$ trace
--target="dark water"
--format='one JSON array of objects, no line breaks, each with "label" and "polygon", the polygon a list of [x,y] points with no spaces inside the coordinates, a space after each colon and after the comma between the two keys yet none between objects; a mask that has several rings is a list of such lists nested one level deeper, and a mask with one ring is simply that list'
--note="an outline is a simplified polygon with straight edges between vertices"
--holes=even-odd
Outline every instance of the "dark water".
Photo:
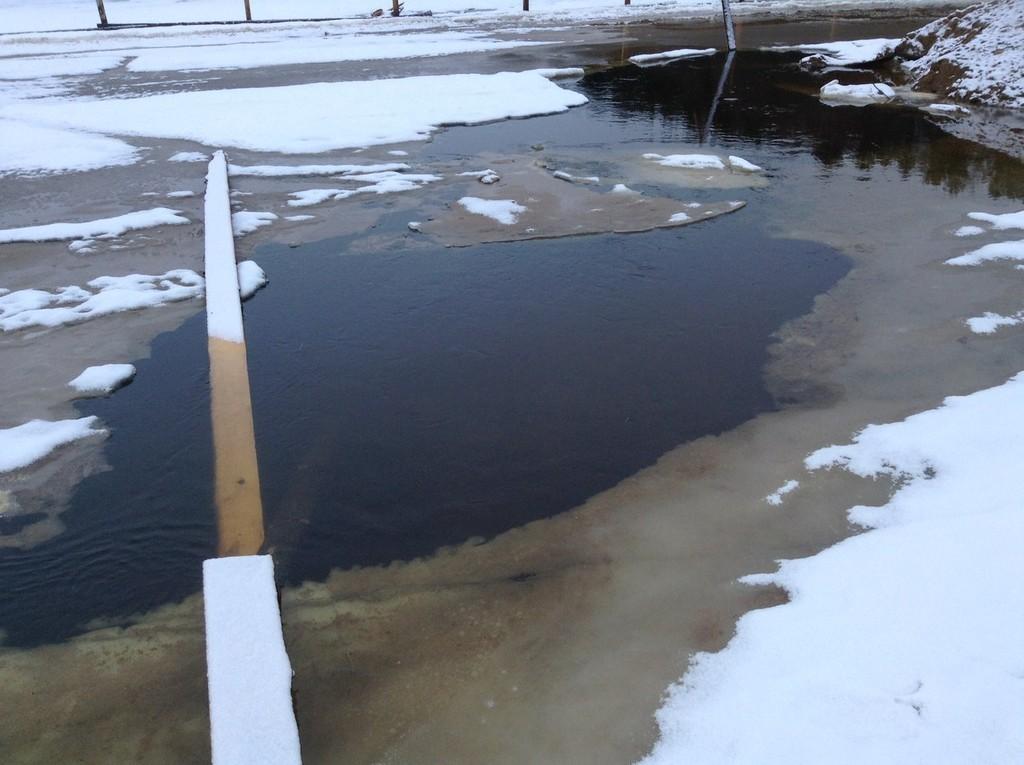
[{"label": "dark water", "polygon": [[[425,162],[530,147],[601,150],[630,143],[708,141],[757,161],[769,155],[781,169],[767,189],[728,192],[750,203],[739,213],[690,227],[628,236],[599,236],[457,249],[402,249],[364,254],[340,239],[289,249],[268,247],[255,254],[272,281],[246,308],[250,371],[269,543],[285,584],[323,577],[330,568],[403,560],[565,510],[638,470],[680,442],[733,427],[773,405],[759,378],[772,331],[803,312],[847,270],[845,259],[819,244],[771,239],[765,231],[776,195],[786,194],[784,158],[817,163],[822,183],[851,182],[829,173],[839,163],[856,162],[869,178],[873,167],[897,166],[905,176],[956,191],[983,182],[992,194],[1021,194],[1020,162],[949,137],[914,110],[829,108],[804,94],[817,81],[780,63],[793,58],[752,53],[736,56],[712,125],[707,122],[724,64],[722,55],[643,71],[630,67],[590,76],[579,84],[592,103],[563,115],[445,131],[425,150]],[[200,561],[215,552],[205,324],[201,315],[156,341],[132,385],[109,398],[81,403],[82,414],[98,414],[111,431],[105,454],[113,470],[84,479],[62,519],[68,531],[30,551],[0,550],[0,623],[8,644],[29,645],[64,639],[95,618],[121,618],[191,594],[200,587]],[[701,191],[701,201],[723,197],[719,192]],[[382,224],[398,231],[406,218]]]}]

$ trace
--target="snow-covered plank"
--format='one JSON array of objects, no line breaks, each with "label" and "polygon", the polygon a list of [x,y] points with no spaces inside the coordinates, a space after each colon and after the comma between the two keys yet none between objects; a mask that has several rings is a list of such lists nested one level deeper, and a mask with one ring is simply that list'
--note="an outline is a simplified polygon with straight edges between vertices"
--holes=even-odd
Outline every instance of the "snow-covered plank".
[{"label": "snow-covered plank", "polygon": [[208,336],[238,343],[244,343],[244,337],[237,267],[235,257],[234,238],[229,192],[227,165],[223,151],[216,151],[209,163],[204,213],[206,297]]},{"label": "snow-covered plank", "polygon": [[243,556],[206,560],[203,565],[207,665],[213,765],[299,765],[301,761],[298,731],[291,699],[292,671],[283,640],[272,559],[268,556]]}]

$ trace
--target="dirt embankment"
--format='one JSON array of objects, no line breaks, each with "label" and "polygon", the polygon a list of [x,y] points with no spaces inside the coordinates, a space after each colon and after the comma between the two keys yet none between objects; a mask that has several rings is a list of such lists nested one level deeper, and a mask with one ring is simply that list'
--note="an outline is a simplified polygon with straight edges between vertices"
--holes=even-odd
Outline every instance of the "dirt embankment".
[{"label": "dirt embankment", "polygon": [[942,96],[984,105],[1024,109],[1024,54],[1020,51],[1024,43],[1024,0],[995,0],[954,12],[911,33],[903,41],[896,52],[905,60],[904,67],[915,89],[932,92]]}]

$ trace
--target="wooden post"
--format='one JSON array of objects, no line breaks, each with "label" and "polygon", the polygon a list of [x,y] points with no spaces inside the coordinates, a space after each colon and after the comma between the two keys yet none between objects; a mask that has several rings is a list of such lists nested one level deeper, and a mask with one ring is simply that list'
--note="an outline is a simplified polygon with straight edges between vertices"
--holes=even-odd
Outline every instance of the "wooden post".
[{"label": "wooden post", "polygon": [[392,11],[391,15],[394,17],[399,17],[401,12],[400,4],[399,0],[392,0]]},{"label": "wooden post", "polygon": [[529,11],[530,9],[529,4],[529,0],[523,0],[523,11]]},{"label": "wooden post", "polygon": [[625,0],[624,4],[627,6],[631,5],[631,0]]},{"label": "wooden post", "polygon": [[104,4],[104,0],[96,0],[97,7],[99,12],[100,22],[99,26],[102,27],[108,26],[108,22],[105,10]]},{"label": "wooden post", "polygon": [[251,21],[252,17],[250,4],[250,0],[244,0],[245,12],[246,21]]},{"label": "wooden post", "polygon": [[732,13],[731,10],[730,0],[721,0],[723,11],[727,43],[727,48],[730,52],[736,50],[736,44]]}]

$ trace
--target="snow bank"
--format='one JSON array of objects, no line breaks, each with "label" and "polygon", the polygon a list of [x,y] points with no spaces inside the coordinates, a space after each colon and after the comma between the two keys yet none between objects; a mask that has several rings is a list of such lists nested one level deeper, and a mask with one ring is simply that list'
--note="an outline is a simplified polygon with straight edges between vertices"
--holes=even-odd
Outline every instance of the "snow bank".
[{"label": "snow bank", "polygon": [[130,382],[136,374],[136,368],[131,364],[107,364],[87,367],[82,373],[67,384],[80,393],[87,394],[108,394]]},{"label": "snow bank", "polygon": [[661,166],[694,169],[725,169],[725,164],[717,155],[701,154],[684,154],[662,155],[654,153],[645,153],[642,158],[655,161]]},{"label": "snow bank", "polygon": [[57,223],[35,226],[0,230],[0,243],[60,241],[61,240],[85,240],[97,238],[114,238],[129,231],[150,228],[162,225],[185,224],[191,222],[175,210],[162,207],[139,211],[115,217],[78,223]]},{"label": "snow bank", "polygon": [[233,232],[236,237],[242,236],[252,232],[260,228],[271,224],[278,219],[277,215],[271,212],[263,212],[240,211],[232,214],[232,226]]},{"label": "snow bank", "polygon": [[657,63],[667,63],[674,60],[685,58],[698,57],[712,55],[717,51],[713,48],[708,48],[704,49],[680,49],[672,50],[651,54],[640,54],[628,57],[629,62],[640,66]]},{"label": "snow bank", "polygon": [[1024,476],[1019,457],[1024,447],[1024,373],[1001,386],[967,396],[947,398],[943,406],[896,423],[865,428],[850,445],[819,450],[806,460],[809,469],[840,467],[860,475],[895,479],[896,492],[884,507],[852,507],[850,519],[873,529],[804,560],[783,561],[777,573],[747,578],[749,583],[776,583],[791,592],[791,603],[744,615],[730,644],[719,654],[699,654],[657,715],[662,737],[644,765],[787,762],[796,764],[1013,763],[1024,761],[1024,698],[1021,669],[1024,665],[1024,506]]},{"label": "snow bank", "polygon": [[900,45],[899,54],[911,60],[903,63],[915,89],[934,92],[943,96],[984,104],[1017,108],[1024,108],[1024,56],[1019,54],[1024,46],[1024,0],[996,0],[957,11],[908,35]]},{"label": "snow bank", "polygon": [[239,285],[239,295],[241,300],[246,300],[252,297],[256,292],[267,284],[268,280],[264,271],[258,264],[251,260],[246,260],[238,264],[237,269]]},{"label": "snow bank", "polygon": [[45,174],[92,170],[103,167],[130,165],[138,160],[138,152],[134,147],[118,139],[65,129],[46,127],[29,123],[0,118],[0,176],[15,175]]},{"label": "snow bank", "polygon": [[[587,102],[586,96],[563,88],[534,72],[493,74],[460,74],[223,90],[194,91],[115,99],[63,98],[14,102],[5,106],[7,115],[57,128],[72,128],[129,135],[190,140],[213,146],[232,146],[259,151],[290,153],[315,153],[344,148],[423,140],[441,125],[467,124],[561,112]],[[225,113],[233,115],[231,121],[221,118]]]},{"label": "snow bank", "polygon": [[82,418],[57,421],[33,420],[18,426],[0,430],[0,473],[8,472],[24,468],[45,457],[60,446],[96,434],[106,434],[105,430],[91,428],[97,419],[94,415]]},{"label": "snow bank", "polygon": [[284,644],[271,556],[242,556],[208,560],[203,562],[203,586],[212,755],[213,765],[301,765],[300,746],[291,695],[292,670]]},{"label": "snow bank", "polygon": [[208,336],[243,344],[244,336],[240,299],[239,276],[235,254],[226,160],[223,151],[215,151],[208,167],[207,184],[204,205],[204,256],[206,284],[206,305]]},{"label": "snow bank", "polygon": [[947,264],[959,266],[976,266],[986,262],[998,260],[1024,260],[1024,240],[987,244],[982,247],[946,261]]},{"label": "snow bank", "polygon": [[469,196],[458,199],[458,204],[471,213],[490,218],[503,225],[513,225],[518,220],[518,216],[528,209],[524,206],[519,204],[513,200],[487,200]]},{"label": "snow bank", "polygon": [[185,300],[202,295],[204,280],[196,272],[185,269],[175,269],[161,275],[133,274],[119,277],[103,276],[90,281],[86,284],[92,290],[74,286],[59,288],[53,292],[31,289],[15,291],[0,296],[0,332],[16,331],[30,327],[58,327],[120,312],[158,306],[167,303]]},{"label": "snow bank", "polygon": [[895,92],[889,85],[882,83],[873,83],[857,85],[841,85],[838,80],[832,80],[820,88],[820,97],[823,102],[859,106],[890,101],[895,97]]}]

